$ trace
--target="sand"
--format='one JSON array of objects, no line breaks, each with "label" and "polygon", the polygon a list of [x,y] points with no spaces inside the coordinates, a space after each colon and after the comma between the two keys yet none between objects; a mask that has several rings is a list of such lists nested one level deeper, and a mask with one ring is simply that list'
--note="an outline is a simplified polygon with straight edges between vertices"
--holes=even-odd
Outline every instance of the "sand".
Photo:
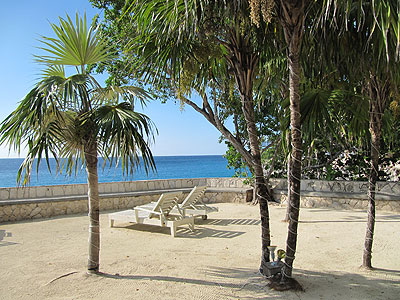
[{"label": "sand", "polygon": [[[172,238],[169,234],[169,229],[150,226],[122,224],[117,228],[108,227],[107,214],[101,214],[101,275],[86,275],[88,217],[82,215],[13,223],[0,225],[0,299],[248,299],[394,299],[400,299],[400,214],[377,213],[373,258],[374,272],[360,269],[367,214],[363,211],[348,211],[328,209],[301,209],[298,242],[294,276],[305,287],[305,292],[283,292],[271,291],[266,285],[266,280],[257,273],[260,256],[260,224],[258,207],[245,204],[225,204],[216,204],[220,211],[210,215],[208,221],[196,220],[196,231],[192,233],[186,229],[177,230],[178,237]],[[282,222],[286,208],[270,205],[272,242],[280,248],[285,248],[287,224]]]}]

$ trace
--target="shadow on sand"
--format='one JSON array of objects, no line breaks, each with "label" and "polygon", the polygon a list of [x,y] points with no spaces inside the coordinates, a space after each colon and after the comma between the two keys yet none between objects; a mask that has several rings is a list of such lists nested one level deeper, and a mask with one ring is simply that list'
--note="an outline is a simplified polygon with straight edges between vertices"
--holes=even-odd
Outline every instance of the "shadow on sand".
[{"label": "shadow on sand", "polygon": [[[101,277],[118,280],[147,280],[156,282],[158,281],[191,284],[205,286],[216,286],[221,288],[221,296],[225,294],[228,295],[238,297],[243,300],[258,299],[353,299],[365,300],[364,299],[384,300],[398,299],[398,293],[400,286],[399,278],[394,278],[393,274],[399,275],[400,270],[391,270],[379,269],[357,273],[329,272],[319,272],[307,270],[296,270],[294,276],[305,288],[305,292],[295,292],[289,291],[283,292],[279,292],[271,290],[267,287],[267,280],[263,277],[254,269],[242,268],[227,268],[211,267],[204,270],[207,280],[171,276],[153,275],[131,275],[98,273]],[[329,295],[324,295],[326,288],[330,290]],[[225,288],[230,290],[224,292]]]},{"label": "shadow on sand", "polygon": [[[199,239],[204,238],[234,238],[244,234],[246,231],[241,231],[223,230],[211,228],[205,225],[216,226],[227,226],[231,225],[250,226],[258,226],[262,221],[255,219],[209,219],[205,220],[195,219],[196,224],[201,226],[195,226],[195,230],[192,232],[185,227],[181,227],[177,229],[177,238],[195,238]],[[145,232],[149,232],[165,234],[170,235],[170,229],[165,227],[160,227],[148,225],[138,224],[131,224],[128,226],[116,226],[113,228],[123,228]]]},{"label": "shadow on sand", "polygon": [[196,223],[203,224],[219,226],[238,225],[245,225],[243,226],[252,225],[257,225],[261,224],[261,220],[253,219],[208,219],[206,220],[196,220]]},{"label": "shadow on sand", "polygon": [[[184,227],[185,228],[177,228],[176,234],[176,238],[194,238],[198,239],[205,238],[234,238],[244,234],[244,231],[236,231],[220,230],[204,227],[195,227],[194,232],[190,231],[188,228]],[[124,228],[139,231],[146,232],[159,233],[163,234],[170,235],[170,229],[166,227],[160,227],[148,225],[138,224],[133,224]]]},{"label": "shadow on sand", "polygon": [[[364,215],[349,215],[341,217],[337,217],[339,218],[335,220],[314,220],[310,221],[304,220],[298,221],[301,223],[357,223],[366,223],[367,219],[367,214],[366,211]],[[377,213],[375,221],[377,223],[399,223],[400,221],[400,214],[398,215],[386,215]],[[316,213],[328,213],[332,210],[326,209],[313,209],[312,211]],[[342,212],[348,215],[349,211],[350,210],[336,210],[335,213],[339,213]]]}]

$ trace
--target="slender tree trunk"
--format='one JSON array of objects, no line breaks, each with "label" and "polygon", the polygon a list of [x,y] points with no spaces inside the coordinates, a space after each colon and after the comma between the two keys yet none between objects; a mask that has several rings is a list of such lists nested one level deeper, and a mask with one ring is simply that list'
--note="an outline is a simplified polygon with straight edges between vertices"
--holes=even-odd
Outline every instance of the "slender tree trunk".
[{"label": "slender tree trunk", "polygon": [[362,266],[368,269],[372,269],[372,251],[375,223],[375,200],[376,184],[378,177],[379,154],[382,130],[382,118],[384,111],[389,88],[387,84],[380,81],[374,76],[371,76],[369,85],[370,107],[370,122],[369,129],[371,136],[371,154],[368,197],[368,216],[366,233],[364,245],[363,261]]},{"label": "slender tree trunk", "polygon": [[89,246],[88,269],[88,273],[95,273],[99,271],[99,263],[100,241],[99,213],[99,203],[98,180],[97,166],[98,162],[97,153],[97,146],[96,142],[86,144],[84,151],[88,185],[88,190],[89,224]]},{"label": "slender tree trunk", "polygon": [[252,99],[252,90],[246,94],[242,94],[242,107],[246,123],[248,134],[249,136],[250,148],[253,159],[253,164],[255,179],[255,190],[256,200],[259,205],[261,220],[262,256],[261,259],[260,272],[264,273],[263,269],[266,263],[269,262],[269,251],[267,247],[270,246],[270,234],[269,217],[268,200],[271,200],[267,185],[265,181],[261,160],[260,144],[258,138],[257,129],[255,124],[254,103]]},{"label": "slender tree trunk", "polygon": [[[269,261],[269,251],[267,247],[270,245],[270,234],[269,219],[268,202],[273,200],[272,194],[269,189],[263,175],[263,170],[261,162],[261,153],[259,141],[258,141],[254,110],[254,102],[252,98],[252,84],[245,83],[248,79],[252,80],[252,76],[246,76],[248,71],[247,68],[242,69],[238,61],[235,56],[229,60],[231,65],[235,68],[235,78],[240,90],[242,103],[242,110],[244,113],[250,141],[250,154],[241,142],[229,132],[218,119],[216,105],[214,102],[214,113],[210,107],[206,95],[202,95],[204,110],[188,99],[184,101],[201,114],[214,126],[220,131],[222,135],[230,141],[235,148],[243,157],[250,167],[252,167],[256,178],[254,188],[255,201],[260,204],[260,210],[262,234],[262,255],[260,271],[262,272],[262,266]],[[241,55],[237,55],[240,57],[246,57]]]},{"label": "slender tree trunk", "polygon": [[252,166],[255,177],[255,190],[256,200],[259,204],[261,223],[262,253],[260,271],[262,274],[265,263],[269,261],[269,251],[267,247],[270,246],[270,229],[269,218],[268,201],[273,199],[267,186],[265,179],[261,161],[261,151],[256,124],[255,113],[255,104],[253,98],[253,83],[259,59],[258,55],[252,51],[247,39],[241,35],[237,35],[233,30],[230,37],[230,46],[231,56],[227,58],[234,71],[236,83],[240,94],[243,114],[246,123],[246,127],[249,138]]},{"label": "slender tree trunk", "polygon": [[293,1],[287,1],[281,0],[281,9],[280,18],[283,25],[286,41],[288,45],[289,81],[290,101],[290,114],[291,140],[292,152],[290,161],[289,194],[289,220],[288,233],[286,245],[286,255],[283,269],[282,270],[282,283],[291,278],[297,243],[297,233],[300,203],[301,160],[302,154],[302,149],[300,103],[299,87],[300,79],[300,74],[299,53],[304,20],[304,12],[305,0]]},{"label": "slender tree trunk", "polygon": [[290,220],[290,185],[290,177],[291,171],[290,173],[291,159],[291,152],[288,156],[287,161],[287,204],[285,218],[283,221],[288,223]]},{"label": "slender tree trunk", "polygon": [[363,262],[362,266],[371,270],[372,266],[372,249],[374,232],[375,224],[375,197],[376,185],[378,174],[379,145],[380,136],[378,132],[371,132],[371,151],[370,172],[369,179],[368,202],[368,213],[367,228],[365,237],[363,258]]},{"label": "slender tree trunk", "polygon": [[[285,217],[284,222],[287,222],[287,224],[290,220],[290,204],[289,206],[290,200],[290,177],[291,171],[290,173],[291,159],[291,150],[287,158],[287,204]],[[290,139],[290,136],[291,135],[287,134],[287,144],[289,148]]]}]

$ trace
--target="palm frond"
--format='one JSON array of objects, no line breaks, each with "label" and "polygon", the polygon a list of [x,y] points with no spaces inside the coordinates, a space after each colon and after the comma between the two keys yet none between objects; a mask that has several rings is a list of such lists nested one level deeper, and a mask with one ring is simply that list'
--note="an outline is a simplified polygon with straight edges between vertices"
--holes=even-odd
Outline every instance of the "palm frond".
[{"label": "palm frond", "polygon": [[111,58],[109,48],[104,40],[102,40],[97,29],[92,26],[88,27],[85,14],[82,20],[77,13],[75,23],[75,24],[67,14],[66,19],[59,17],[60,25],[50,24],[57,37],[54,38],[42,36],[40,40],[43,46],[38,48],[44,51],[47,55],[35,56],[37,62],[49,65],[62,65],[83,66],[97,63],[105,61]]},{"label": "palm frond", "polygon": [[60,65],[51,65],[46,68],[46,69],[42,71],[41,76],[43,78],[47,78],[55,76],[57,77],[66,78],[64,66]]},{"label": "palm frond", "polygon": [[[152,97],[145,89],[130,86],[102,88],[92,75],[88,74],[86,70],[87,65],[102,62],[112,57],[105,41],[94,26],[88,27],[85,15],[82,20],[77,13],[75,22],[67,15],[66,19],[60,18],[60,25],[51,24],[56,37],[41,37],[42,48],[46,55],[35,56],[37,62],[45,64],[45,68],[38,83],[25,97],[18,106],[0,125],[0,144],[8,144],[11,149],[18,152],[26,145],[28,153],[18,173],[18,181],[28,185],[35,161],[37,168],[44,157],[50,169],[49,157],[54,157],[57,162],[57,172],[64,172],[70,175],[86,163],[86,155],[89,151],[91,155],[101,154],[107,159],[121,161],[125,172],[132,171],[142,164],[147,172],[156,168],[148,143],[154,138],[154,125],[147,116],[133,112],[134,97],[143,105]],[[77,73],[67,77],[64,68],[69,65],[76,66]]]},{"label": "palm frond", "polygon": [[121,102],[119,101],[126,101],[130,102],[133,107],[135,99],[138,99],[143,108],[146,105],[148,100],[153,97],[145,90],[139,87],[131,86],[109,86],[104,88],[100,87],[93,90],[93,95],[92,99],[100,105],[107,104],[116,104]]},{"label": "palm frond", "polygon": [[389,0],[359,1],[345,0],[341,1],[331,0],[324,0],[320,3],[323,8],[320,15],[318,24],[324,25],[328,24],[343,31],[347,31],[356,27],[357,31],[362,32],[369,39],[368,43],[374,47],[378,53],[378,57],[384,57],[387,64],[392,59],[397,61],[400,57],[400,2]]},{"label": "palm frond", "polygon": [[37,166],[38,168],[43,154],[45,157],[49,168],[50,167],[49,160],[50,155],[58,158],[56,154],[60,144],[59,135],[61,130],[60,125],[62,122],[62,115],[53,94],[44,92],[38,84],[21,102],[17,109],[13,112],[1,123],[0,134],[0,144],[5,143],[19,153],[22,145],[28,146],[28,154],[18,173],[18,183],[28,184],[31,173],[34,159],[37,157]]},{"label": "palm frond", "polygon": [[[116,105],[105,105],[96,110],[95,115],[95,119],[99,129],[98,139],[102,156],[113,163],[114,158],[119,158],[124,172],[132,173],[135,169],[143,164],[146,172],[155,171],[155,163],[149,146],[149,142],[154,139],[154,125],[148,117],[142,114],[133,111],[130,102],[123,102]],[[147,136],[147,142],[145,139]]]},{"label": "palm frond", "polygon": [[30,179],[32,171],[32,167],[36,158],[36,167],[38,173],[39,168],[43,155],[46,161],[48,169],[51,174],[52,170],[50,164],[50,157],[54,158],[57,164],[57,172],[59,168],[58,154],[60,147],[60,142],[59,138],[61,129],[58,122],[56,120],[42,126],[41,126],[40,130],[36,131],[36,134],[32,135],[28,138],[28,154],[18,170],[17,179],[17,183],[20,184],[25,185],[29,184]]}]

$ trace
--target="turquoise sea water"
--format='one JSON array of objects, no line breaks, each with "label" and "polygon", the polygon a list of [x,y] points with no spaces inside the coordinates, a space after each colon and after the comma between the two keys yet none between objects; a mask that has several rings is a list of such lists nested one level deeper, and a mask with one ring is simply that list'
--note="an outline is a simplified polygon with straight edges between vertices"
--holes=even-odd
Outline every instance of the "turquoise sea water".
[{"label": "turquoise sea water", "polygon": [[[208,155],[206,156],[156,156],[155,159],[157,169],[157,173],[151,173],[147,175],[144,171],[139,169],[132,175],[123,175],[121,165],[116,168],[107,166],[103,169],[99,166],[99,182],[127,181],[136,180],[159,179],[182,178],[228,177],[233,177],[234,171],[227,168],[227,160],[220,155]],[[49,172],[46,162],[42,160],[38,174],[35,167],[32,174],[30,186],[46,185],[54,185],[80,183],[86,183],[86,174],[84,168],[76,175],[69,176],[55,174],[56,166],[55,161],[51,159],[52,173]],[[0,187],[16,187],[17,173],[23,159],[16,159],[9,158],[5,159],[0,159]],[[102,162],[98,163],[101,167]]]}]

